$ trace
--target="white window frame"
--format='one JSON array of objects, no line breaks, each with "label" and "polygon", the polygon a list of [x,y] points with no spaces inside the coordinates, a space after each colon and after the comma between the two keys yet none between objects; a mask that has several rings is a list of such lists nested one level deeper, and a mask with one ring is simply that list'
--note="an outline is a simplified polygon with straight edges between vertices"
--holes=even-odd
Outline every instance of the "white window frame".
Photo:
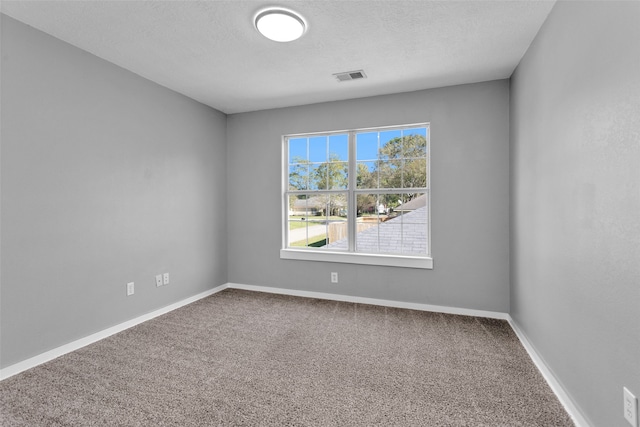
[{"label": "white window frame", "polygon": [[[429,122],[413,124],[353,129],[340,131],[319,132],[282,135],[282,212],[281,216],[282,236],[282,244],[280,252],[280,259],[314,261],[385,266],[428,269],[433,269],[433,262],[431,244],[431,193],[430,164],[431,158],[430,143],[431,127]],[[393,254],[361,253],[353,251],[356,232],[355,228],[357,213],[355,208],[357,195],[366,191],[356,189],[356,151],[355,134],[365,132],[376,132],[408,129],[422,127],[427,128],[426,146],[427,152],[427,187],[419,191],[427,193],[427,256],[419,256]],[[303,137],[336,135],[337,134],[348,134],[348,140],[349,158],[348,189],[333,191],[347,193],[349,212],[348,222],[350,251],[306,248],[295,248],[287,247],[289,211],[288,193],[289,167],[288,139]],[[388,189],[367,189],[368,192],[389,193],[397,193],[407,189],[399,189],[389,190]]]}]

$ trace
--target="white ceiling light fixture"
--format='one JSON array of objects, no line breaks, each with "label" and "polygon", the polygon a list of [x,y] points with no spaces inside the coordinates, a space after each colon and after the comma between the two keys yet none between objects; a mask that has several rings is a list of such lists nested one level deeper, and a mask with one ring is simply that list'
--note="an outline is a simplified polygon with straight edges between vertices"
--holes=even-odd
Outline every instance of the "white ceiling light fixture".
[{"label": "white ceiling light fixture", "polygon": [[268,8],[258,13],[255,18],[254,23],[256,28],[262,35],[271,40],[278,42],[288,42],[293,41],[301,37],[307,31],[307,25],[305,20],[298,14],[288,9],[280,8]]}]

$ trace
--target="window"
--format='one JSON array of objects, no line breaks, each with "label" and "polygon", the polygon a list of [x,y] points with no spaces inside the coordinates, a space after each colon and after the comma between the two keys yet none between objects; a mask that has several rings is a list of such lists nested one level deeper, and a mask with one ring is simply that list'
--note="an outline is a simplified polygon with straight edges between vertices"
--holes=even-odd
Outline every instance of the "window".
[{"label": "window", "polygon": [[433,268],[430,247],[429,124],[424,124],[284,136],[283,183],[283,246],[281,258],[426,268]]}]

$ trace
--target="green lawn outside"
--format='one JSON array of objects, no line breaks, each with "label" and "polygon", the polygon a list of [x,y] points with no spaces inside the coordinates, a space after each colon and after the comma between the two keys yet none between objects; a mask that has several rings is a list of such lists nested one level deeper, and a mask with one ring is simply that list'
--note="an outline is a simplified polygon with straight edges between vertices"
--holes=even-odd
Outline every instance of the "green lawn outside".
[{"label": "green lawn outside", "polygon": [[321,236],[317,236],[310,238],[308,244],[307,243],[306,239],[291,243],[290,247],[291,246],[302,247],[310,246],[311,247],[315,247],[324,246],[324,242],[326,241],[327,237],[324,235],[319,235]]}]

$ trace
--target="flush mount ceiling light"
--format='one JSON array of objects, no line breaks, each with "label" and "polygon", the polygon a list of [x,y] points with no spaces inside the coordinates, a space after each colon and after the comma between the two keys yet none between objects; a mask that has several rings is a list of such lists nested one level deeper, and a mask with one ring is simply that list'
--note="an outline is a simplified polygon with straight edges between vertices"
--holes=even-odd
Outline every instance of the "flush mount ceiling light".
[{"label": "flush mount ceiling light", "polygon": [[305,20],[299,15],[291,10],[280,8],[269,8],[258,13],[255,18],[254,23],[257,30],[265,37],[277,42],[289,42],[300,38],[305,32],[307,28]]}]

